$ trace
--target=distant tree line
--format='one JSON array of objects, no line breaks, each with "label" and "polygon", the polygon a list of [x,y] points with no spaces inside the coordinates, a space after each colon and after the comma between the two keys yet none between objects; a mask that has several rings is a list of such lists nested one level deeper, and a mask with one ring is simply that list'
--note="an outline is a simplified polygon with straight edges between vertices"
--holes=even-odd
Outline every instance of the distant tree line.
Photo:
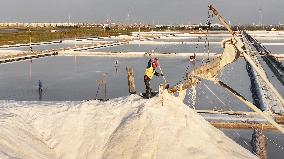
[{"label": "distant tree line", "polygon": [[[199,25],[193,27],[187,26],[162,25],[158,26],[145,25],[139,26],[141,25],[110,25],[108,26],[92,26],[88,27],[76,26],[70,26],[48,27],[30,27],[32,28],[26,27],[0,27],[0,45],[22,43],[29,43],[31,38],[32,42],[38,42],[54,40],[59,40],[71,38],[92,36],[105,37],[109,36],[126,35],[130,35],[131,32],[138,31],[144,32],[151,31],[164,31],[168,30],[175,31],[183,31],[187,32],[194,31],[206,30],[213,31],[227,31],[223,26],[216,26],[212,27]],[[284,26],[282,25],[257,26],[253,25],[236,25],[231,28],[234,30],[247,30],[251,31],[258,30],[268,30],[266,31],[275,30],[284,30]]]}]

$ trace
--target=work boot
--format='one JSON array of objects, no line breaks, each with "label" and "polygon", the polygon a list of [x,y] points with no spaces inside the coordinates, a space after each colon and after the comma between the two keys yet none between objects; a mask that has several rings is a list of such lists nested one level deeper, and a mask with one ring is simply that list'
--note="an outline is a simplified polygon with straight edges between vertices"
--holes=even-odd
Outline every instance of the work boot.
[{"label": "work boot", "polygon": [[151,90],[147,89],[149,90],[146,90],[146,94],[145,95],[147,99],[148,97],[148,100],[151,96]]},{"label": "work boot", "polygon": [[146,92],[146,96],[145,94],[146,98],[148,98],[148,100],[151,96],[151,94],[147,93]]}]

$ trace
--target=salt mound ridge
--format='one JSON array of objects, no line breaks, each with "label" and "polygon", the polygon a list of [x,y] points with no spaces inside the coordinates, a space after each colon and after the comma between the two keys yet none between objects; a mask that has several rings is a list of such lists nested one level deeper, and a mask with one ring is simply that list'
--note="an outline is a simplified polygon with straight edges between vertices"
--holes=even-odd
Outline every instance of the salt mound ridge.
[{"label": "salt mound ridge", "polygon": [[0,113],[0,158],[43,159],[53,159],[57,158],[66,159],[118,159],[139,158],[148,159],[152,158],[163,159],[178,159],[189,158],[196,159],[231,158],[239,159],[258,158],[226,136],[220,131],[212,126],[194,111],[185,106],[184,104],[174,97],[165,94],[163,107],[158,97],[146,100],[136,95],[114,99],[106,102],[94,101],[88,101],[77,104],[72,104],[72,102],[65,102],[61,103],[51,102],[40,103],[36,102],[1,102]]}]

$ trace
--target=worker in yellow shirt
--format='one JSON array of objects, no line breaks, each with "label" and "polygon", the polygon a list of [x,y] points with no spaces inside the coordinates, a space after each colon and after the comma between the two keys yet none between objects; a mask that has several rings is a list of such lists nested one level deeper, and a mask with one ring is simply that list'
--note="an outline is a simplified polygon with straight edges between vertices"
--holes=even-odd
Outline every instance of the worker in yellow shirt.
[{"label": "worker in yellow shirt", "polygon": [[144,81],[146,88],[146,98],[150,98],[151,96],[151,89],[152,91],[151,87],[150,82],[154,75],[157,76],[164,76],[164,75],[155,71],[156,68],[159,67],[158,59],[156,58],[152,59],[151,58],[148,62],[148,65],[145,71],[144,80]]}]

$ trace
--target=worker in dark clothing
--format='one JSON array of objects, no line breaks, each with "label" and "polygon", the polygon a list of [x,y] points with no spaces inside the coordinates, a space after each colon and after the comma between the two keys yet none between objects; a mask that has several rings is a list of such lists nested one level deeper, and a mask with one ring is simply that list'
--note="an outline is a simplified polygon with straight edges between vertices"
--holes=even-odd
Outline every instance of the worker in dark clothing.
[{"label": "worker in dark clothing", "polygon": [[115,72],[118,73],[118,60],[115,60]]},{"label": "worker in dark clothing", "polygon": [[40,97],[42,94],[43,89],[43,85],[40,79],[38,82],[38,89]]},{"label": "worker in dark clothing", "polygon": [[146,88],[146,97],[149,98],[151,97],[151,89],[152,91],[151,87],[150,82],[152,78],[154,75],[157,76],[162,76],[164,75],[155,71],[156,67],[159,67],[158,59],[156,58],[152,59],[151,58],[148,62],[148,65],[145,71],[144,80],[144,81]]}]

